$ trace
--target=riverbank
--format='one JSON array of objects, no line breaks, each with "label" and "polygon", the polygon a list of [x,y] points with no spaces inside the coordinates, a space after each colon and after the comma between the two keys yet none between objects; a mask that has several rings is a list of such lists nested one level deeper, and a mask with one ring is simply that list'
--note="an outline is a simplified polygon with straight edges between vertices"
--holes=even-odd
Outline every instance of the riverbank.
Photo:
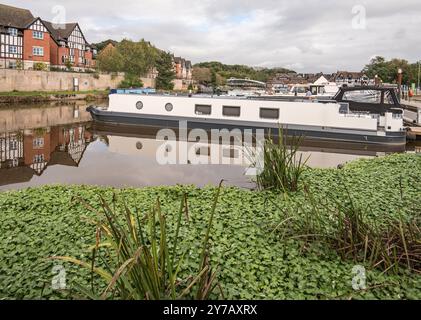
[{"label": "riverbank", "polygon": [[48,92],[38,91],[28,92],[22,91],[4,92],[0,92],[0,106],[6,104],[14,104],[37,103],[43,102],[68,101],[91,101],[107,99],[109,92],[108,90],[92,90],[90,91],[81,91],[77,92],[71,91],[54,91]]},{"label": "riverbank", "polygon": [[[301,186],[300,191],[287,196],[274,192],[254,192],[236,188],[223,188],[211,234],[212,252],[212,262],[219,265],[219,280],[226,299],[421,299],[421,276],[404,268],[385,272],[363,261],[359,263],[342,257],[323,240],[308,242],[288,234],[297,226],[301,224],[312,211],[306,192],[310,189],[316,203],[326,204],[319,213],[324,225],[333,226],[335,222],[330,210],[333,198],[344,203],[351,197],[353,202],[366,209],[364,219],[381,227],[391,220],[400,219],[420,222],[421,216],[421,157],[416,155],[394,155],[383,158],[351,162],[342,169],[306,169],[303,179],[307,187]],[[75,196],[80,196],[95,208],[99,208],[99,194],[110,200],[115,189],[86,186],[49,186],[40,188],[0,194],[0,299],[72,298],[76,292],[58,292],[51,289],[52,268],[57,264],[44,259],[53,256],[70,256],[88,260],[91,254],[88,248],[95,243],[95,227],[87,221],[94,216],[83,205],[70,200]],[[180,198],[184,192],[188,194],[189,220],[182,223],[186,228],[180,250],[188,249],[192,242],[199,243],[203,236],[215,191],[214,187],[199,189],[192,186],[178,186],[137,189],[133,188],[118,190],[119,195],[124,198],[131,209],[144,215],[159,196],[165,214],[168,220],[169,234],[174,234],[175,221],[180,205]],[[69,288],[73,288],[75,283],[90,286],[89,272],[69,264],[64,264]],[[366,267],[366,289],[358,292],[352,288],[352,281],[356,275],[352,270],[357,264]],[[197,258],[193,253],[181,268],[182,275],[187,275],[197,268]]]}]

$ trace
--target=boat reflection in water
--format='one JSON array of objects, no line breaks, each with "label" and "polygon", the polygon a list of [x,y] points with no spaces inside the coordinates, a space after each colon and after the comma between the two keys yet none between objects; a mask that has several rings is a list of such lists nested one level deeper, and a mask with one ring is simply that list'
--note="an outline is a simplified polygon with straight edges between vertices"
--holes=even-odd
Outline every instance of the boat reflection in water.
[{"label": "boat reflection in water", "polygon": [[[162,149],[165,141],[155,139],[162,128],[129,126],[107,125],[92,123],[89,113],[85,111],[87,105],[67,105],[0,109],[0,190],[18,189],[49,184],[83,184],[120,187],[127,186],[135,187],[182,184],[191,184],[202,186],[209,184],[216,185],[222,179],[227,180],[226,184],[249,188],[255,188],[249,177],[244,174],[247,167],[242,159],[245,151],[229,144],[224,146],[220,141],[220,165],[204,164],[196,165],[188,156],[186,164],[161,165],[156,153],[174,152],[167,146]],[[404,148],[400,147],[387,148],[371,145],[316,142],[305,140],[300,150],[306,156],[310,156],[308,164],[313,167],[332,168],[358,158],[371,158],[397,152],[405,152]],[[203,162],[212,157],[212,145],[205,144],[193,150],[195,158]],[[415,145],[410,147],[410,152],[420,152],[420,146]],[[177,150],[180,145],[179,141],[171,146]],[[197,141],[189,141],[189,146],[196,145]]]}]

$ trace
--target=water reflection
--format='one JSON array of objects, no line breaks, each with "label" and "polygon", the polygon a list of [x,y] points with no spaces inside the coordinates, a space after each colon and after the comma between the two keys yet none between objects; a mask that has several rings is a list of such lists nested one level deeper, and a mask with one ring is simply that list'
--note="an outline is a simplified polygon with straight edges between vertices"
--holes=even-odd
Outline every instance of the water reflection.
[{"label": "water reflection", "polygon": [[[155,139],[160,128],[111,126],[93,124],[84,103],[72,103],[55,105],[27,106],[0,109],[0,190],[16,189],[53,183],[70,184],[85,184],[115,186],[132,186],[136,187],[161,185],[190,184],[201,186],[208,184],[218,184],[221,179],[226,179],[228,184],[244,187],[253,187],[249,178],[244,175],[245,167],[240,165],[159,165],[156,158],[157,149],[163,144]],[[402,148],[384,149],[370,145],[354,144],[322,143],[306,140],[300,150],[305,156],[309,155],[309,165],[316,167],[335,167],[340,164],[359,158],[370,158],[396,152],[405,152]],[[233,160],[239,156],[238,151],[228,146],[228,152],[223,152],[221,156]],[[209,146],[204,146],[197,150],[197,154],[206,158],[211,156]],[[409,152],[421,152],[421,144],[408,145]]]}]

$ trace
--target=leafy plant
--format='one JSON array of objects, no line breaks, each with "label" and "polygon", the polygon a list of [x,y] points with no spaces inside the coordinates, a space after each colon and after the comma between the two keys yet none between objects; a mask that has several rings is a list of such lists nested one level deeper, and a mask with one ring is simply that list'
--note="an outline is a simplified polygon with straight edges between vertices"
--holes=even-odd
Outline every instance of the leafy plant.
[{"label": "leafy plant", "polygon": [[37,71],[46,71],[48,68],[47,64],[39,62],[33,64],[33,69]]},{"label": "leafy plant", "polygon": [[280,135],[275,139],[270,132],[269,135],[264,144],[263,159],[263,163],[261,164],[255,162],[254,166],[261,167],[262,171],[257,177],[257,185],[262,190],[280,190],[284,192],[290,191],[293,192],[297,191],[302,174],[306,167],[307,160],[303,160],[302,155],[297,155],[303,138],[294,136],[287,142],[287,131],[280,127],[278,131]]},{"label": "leafy plant", "polygon": [[143,87],[143,83],[138,76],[131,74],[125,74],[125,76],[124,80],[120,83],[119,87],[122,88],[139,88]]},{"label": "leafy plant", "polygon": [[[205,236],[202,244],[199,268],[197,274],[183,280],[179,280],[179,272],[183,265],[186,252],[180,257],[178,253],[178,245],[181,240],[180,231],[183,213],[188,214],[188,200],[186,195],[183,196],[177,216],[177,222],[175,236],[172,242],[169,240],[166,220],[159,198],[144,219],[140,219],[139,215],[133,214],[125,203],[122,204],[122,212],[118,212],[118,203],[115,194],[111,206],[101,197],[103,216],[84,201],[79,199],[87,208],[95,212],[100,217],[97,222],[96,243],[93,249],[91,262],[84,262],[71,257],[57,257],[51,258],[70,262],[87,268],[104,279],[108,284],[105,290],[99,295],[95,293],[93,282],[91,289],[78,287],[87,296],[94,299],[99,299],[115,298],[127,300],[140,300],[181,299],[193,297],[192,292],[196,291],[194,298],[200,300],[209,299],[210,294],[216,289],[216,271],[212,270],[209,258],[209,244],[210,234],[221,189],[221,185],[216,192]],[[96,267],[95,258],[100,257],[107,269]],[[105,248],[105,255],[101,255],[101,250]]]}]

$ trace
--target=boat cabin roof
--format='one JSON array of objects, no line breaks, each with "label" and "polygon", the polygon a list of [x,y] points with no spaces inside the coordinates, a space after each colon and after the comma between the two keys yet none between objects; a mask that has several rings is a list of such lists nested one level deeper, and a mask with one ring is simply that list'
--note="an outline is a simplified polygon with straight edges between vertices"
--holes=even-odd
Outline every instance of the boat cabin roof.
[{"label": "boat cabin roof", "polygon": [[350,107],[350,110],[358,112],[380,113],[391,112],[395,113],[402,108],[396,93],[396,88],[392,87],[366,86],[356,86],[354,87],[342,87],[334,97],[333,100],[344,103],[349,103]]}]

